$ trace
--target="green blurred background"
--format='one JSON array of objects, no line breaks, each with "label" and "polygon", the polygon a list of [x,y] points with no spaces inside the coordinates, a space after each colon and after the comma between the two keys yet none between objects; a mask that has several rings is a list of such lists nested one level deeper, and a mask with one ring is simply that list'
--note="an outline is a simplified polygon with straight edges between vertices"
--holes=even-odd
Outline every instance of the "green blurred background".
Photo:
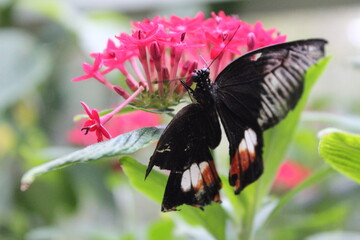
[{"label": "green blurred background", "polygon": [[[328,126],[335,126],[358,132],[360,123],[347,124],[346,120],[353,121],[360,113],[360,2],[356,0],[310,0],[298,1],[276,0],[227,1],[201,0],[127,0],[120,1],[110,0],[98,1],[90,0],[0,0],[0,167],[0,239],[107,239],[156,239],[156,229],[165,230],[177,225],[176,239],[206,239],[211,237],[198,229],[187,226],[178,219],[160,213],[160,207],[130,187],[125,176],[114,165],[117,159],[107,159],[91,164],[83,164],[53,172],[39,178],[27,192],[20,192],[19,185],[21,175],[30,168],[72,151],[78,147],[68,144],[67,132],[74,126],[72,119],[74,115],[83,112],[79,102],[83,101],[99,109],[107,107],[119,99],[116,95],[109,96],[108,91],[95,81],[73,83],[70,79],[83,74],[81,62],[90,61],[89,52],[101,52],[105,48],[107,40],[124,31],[129,33],[130,21],[161,15],[195,16],[198,11],[202,11],[208,16],[211,11],[223,10],[228,14],[237,14],[241,19],[250,23],[261,20],[266,28],[276,27],[291,40],[319,37],[328,39],[327,53],[333,57],[326,71],[316,85],[312,93],[308,110],[304,115],[293,143],[287,157],[311,170],[324,164],[317,154],[317,131]],[[348,239],[360,237],[353,232],[360,232],[360,189],[358,185],[334,172],[326,180],[303,191],[281,211],[279,215],[258,233],[257,239],[331,239],[320,235],[324,232],[341,231],[348,232]],[[135,158],[146,162],[153,148],[149,147],[136,154]],[[329,113],[331,117],[320,115],[319,111]],[[282,195],[283,191],[274,191],[274,195]]]}]

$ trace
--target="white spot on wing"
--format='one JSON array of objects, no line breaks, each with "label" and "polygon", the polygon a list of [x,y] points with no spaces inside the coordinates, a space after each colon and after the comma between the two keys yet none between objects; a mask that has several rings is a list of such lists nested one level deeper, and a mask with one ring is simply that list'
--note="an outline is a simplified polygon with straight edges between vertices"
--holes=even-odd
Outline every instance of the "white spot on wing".
[{"label": "white spot on wing", "polygon": [[201,173],[205,173],[204,172],[209,166],[209,164],[205,161],[204,161],[200,163],[199,166]]},{"label": "white spot on wing", "polygon": [[246,151],[247,151],[247,147],[246,143],[244,139],[242,139],[239,145],[239,152]]},{"label": "white spot on wing", "polygon": [[191,188],[191,183],[190,170],[188,169],[185,171],[184,172],[182,176],[181,183],[181,187],[184,192],[188,192]]},{"label": "white spot on wing", "polygon": [[249,153],[250,153],[254,154],[255,152],[255,147],[253,142],[252,141],[248,130],[246,130],[244,134],[245,138],[245,140]]},{"label": "white spot on wing", "polygon": [[257,145],[257,137],[255,131],[253,129],[249,128],[247,131],[251,140],[254,145]]},{"label": "white spot on wing", "polygon": [[165,152],[170,152],[171,151],[170,146],[169,144],[164,144],[164,147],[166,148],[156,150],[156,152],[162,153]]},{"label": "white spot on wing", "polygon": [[196,163],[193,163],[190,168],[191,183],[193,187],[194,187],[198,186],[202,179],[201,174],[199,167]]},{"label": "white spot on wing", "polygon": [[251,60],[254,61],[256,61],[261,57],[262,53],[260,53],[262,52],[258,53],[252,56]]}]

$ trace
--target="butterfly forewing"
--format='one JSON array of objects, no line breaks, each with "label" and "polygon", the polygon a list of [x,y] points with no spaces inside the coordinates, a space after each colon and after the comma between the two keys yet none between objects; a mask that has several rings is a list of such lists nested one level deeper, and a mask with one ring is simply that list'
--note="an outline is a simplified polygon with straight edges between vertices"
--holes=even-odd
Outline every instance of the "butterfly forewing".
[{"label": "butterfly forewing", "polygon": [[324,50],[325,40],[317,39],[311,39],[285,43],[262,48],[246,54],[240,57],[227,66],[219,75],[215,81],[217,99],[229,102],[226,104],[236,115],[241,115],[246,118],[255,116],[260,127],[264,130],[269,128],[275,125],[286,116],[289,111],[294,108],[302,93],[304,85],[304,78],[307,70],[319,60],[324,57]]},{"label": "butterfly forewing", "polygon": [[250,52],[240,57],[227,66],[216,79],[213,87],[217,110],[223,123],[230,147],[230,167],[229,182],[234,187],[235,193],[239,193],[245,186],[255,181],[261,174],[263,170],[262,155],[262,131],[274,126],[287,115],[289,111],[293,109],[301,96],[303,90],[306,71],[320,59],[324,56],[324,50],[325,40],[317,39],[304,40],[275,45]]},{"label": "butterfly forewing", "polygon": [[218,106],[219,114],[222,122],[229,142],[230,154],[230,161],[229,182],[231,186],[234,186],[234,190],[237,195],[240,191],[245,187],[259,178],[263,171],[262,150],[263,145],[262,132],[260,128],[256,124],[250,125],[245,121],[236,115],[223,103],[219,101]]}]

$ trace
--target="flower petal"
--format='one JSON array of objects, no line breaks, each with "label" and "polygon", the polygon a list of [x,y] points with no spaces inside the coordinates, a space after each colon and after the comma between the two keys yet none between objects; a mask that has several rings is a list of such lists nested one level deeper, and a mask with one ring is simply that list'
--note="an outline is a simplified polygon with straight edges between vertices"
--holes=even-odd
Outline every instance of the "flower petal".
[{"label": "flower petal", "polygon": [[85,102],[80,102],[81,106],[82,105],[86,112],[88,116],[92,119],[93,119],[93,114],[92,116],[91,110]]},{"label": "flower petal", "polygon": [[103,134],[106,138],[111,139],[112,137],[110,133],[105,127],[101,126],[100,129],[100,131],[102,132],[102,136]]},{"label": "flower petal", "polygon": [[94,71],[94,67],[88,63],[84,62],[86,63],[83,63],[83,71],[86,73],[92,75],[90,74]]},{"label": "flower petal", "polygon": [[73,78],[70,80],[76,82],[79,81],[86,80],[92,77],[92,76],[87,74],[85,75],[84,75],[74,78]]},{"label": "flower petal", "polygon": [[93,68],[94,71],[97,71],[101,68],[102,64],[102,60],[101,55],[99,52],[96,56]]},{"label": "flower petal", "polygon": [[103,137],[102,133],[100,129],[97,129],[96,133],[97,137],[97,141],[99,142],[103,141]]},{"label": "flower petal", "polygon": [[96,123],[95,122],[94,120],[86,120],[83,125],[82,128],[87,128],[92,126]]},{"label": "flower petal", "polygon": [[92,109],[92,113],[93,119],[96,123],[96,124],[100,125],[101,124],[99,115],[98,110],[94,109]]}]

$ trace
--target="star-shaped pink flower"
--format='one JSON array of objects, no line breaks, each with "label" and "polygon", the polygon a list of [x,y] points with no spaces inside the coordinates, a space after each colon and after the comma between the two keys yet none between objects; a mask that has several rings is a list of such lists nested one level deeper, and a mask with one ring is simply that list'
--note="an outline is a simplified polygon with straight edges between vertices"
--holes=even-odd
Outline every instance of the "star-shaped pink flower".
[{"label": "star-shaped pink flower", "polygon": [[112,138],[111,134],[109,133],[103,125],[110,119],[108,118],[102,118],[99,116],[99,112],[95,109],[91,109],[83,102],[81,102],[81,103],[90,119],[86,121],[85,122],[81,130],[81,131],[85,130],[85,136],[89,131],[91,132],[95,131],[97,136],[97,141],[99,142],[103,141],[103,136],[104,136],[109,139]]},{"label": "star-shaped pink flower", "polygon": [[83,71],[87,74],[72,79],[72,81],[80,81],[85,80],[90,78],[94,78],[98,80],[99,82],[103,83],[107,81],[104,77],[99,71],[102,65],[102,57],[100,53],[98,53],[95,55],[95,59],[94,64],[93,66],[88,63],[83,63]]}]

